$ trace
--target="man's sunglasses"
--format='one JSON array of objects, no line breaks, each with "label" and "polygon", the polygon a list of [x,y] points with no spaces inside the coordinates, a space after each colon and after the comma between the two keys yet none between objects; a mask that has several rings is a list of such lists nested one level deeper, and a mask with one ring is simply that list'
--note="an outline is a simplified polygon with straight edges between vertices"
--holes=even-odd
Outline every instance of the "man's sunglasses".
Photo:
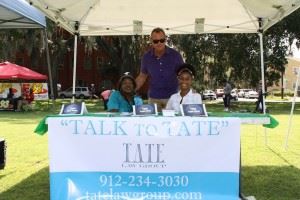
[{"label": "man's sunglasses", "polygon": [[153,43],[156,44],[160,42],[161,43],[163,43],[167,40],[164,38],[162,39],[156,40],[152,40]]}]

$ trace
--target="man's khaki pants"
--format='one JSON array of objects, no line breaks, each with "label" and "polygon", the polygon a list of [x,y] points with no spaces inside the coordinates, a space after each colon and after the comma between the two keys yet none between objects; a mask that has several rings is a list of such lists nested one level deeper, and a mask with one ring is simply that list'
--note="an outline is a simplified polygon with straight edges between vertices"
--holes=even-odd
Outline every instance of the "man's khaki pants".
[{"label": "man's khaki pants", "polygon": [[167,103],[169,99],[161,99],[149,98],[148,100],[149,104],[156,103],[157,105],[158,112],[161,112],[163,108],[164,109],[165,108]]}]

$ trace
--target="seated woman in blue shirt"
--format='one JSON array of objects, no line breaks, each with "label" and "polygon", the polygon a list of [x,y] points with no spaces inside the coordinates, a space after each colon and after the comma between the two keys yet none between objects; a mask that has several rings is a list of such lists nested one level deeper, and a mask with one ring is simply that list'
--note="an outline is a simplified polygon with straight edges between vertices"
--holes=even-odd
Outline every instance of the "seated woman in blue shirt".
[{"label": "seated woman in blue shirt", "polygon": [[180,113],[180,105],[183,104],[202,104],[202,100],[201,95],[194,90],[192,88],[192,84],[196,72],[193,66],[189,64],[182,64],[177,71],[177,75],[179,86],[179,92],[172,95],[168,101],[166,107],[166,109],[174,110],[179,113]]},{"label": "seated woman in blue shirt", "polygon": [[135,80],[132,76],[128,75],[125,75],[120,78],[118,86],[118,90],[113,91],[109,98],[108,103],[107,102],[108,111],[113,112],[132,112],[133,110],[132,106],[135,105],[142,105],[143,103],[142,99],[138,96],[135,95],[136,84]]}]

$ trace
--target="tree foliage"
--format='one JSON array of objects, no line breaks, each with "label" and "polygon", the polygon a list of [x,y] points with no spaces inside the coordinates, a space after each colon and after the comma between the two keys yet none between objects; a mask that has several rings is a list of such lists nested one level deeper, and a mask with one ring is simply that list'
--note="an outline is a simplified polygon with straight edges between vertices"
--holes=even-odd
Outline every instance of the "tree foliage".
[{"label": "tree foliage", "polygon": [[[198,89],[210,88],[211,89],[222,87],[221,83],[223,79],[229,79],[237,87],[255,87],[261,76],[260,47],[258,34],[199,34],[197,35],[173,35],[168,38],[168,44],[181,52],[186,62],[194,65],[197,71],[195,86]],[[112,73],[119,76],[123,73],[128,71],[135,75],[139,72],[141,58],[143,54],[149,47],[149,36],[112,36],[108,37],[99,36],[95,37],[79,37],[79,42],[85,45],[85,55],[90,56],[92,51],[106,51],[107,57],[101,64],[105,68],[104,73]],[[264,58],[266,83],[271,86],[274,83],[278,83],[285,69],[286,60],[285,56],[291,52],[291,45],[295,39],[300,39],[300,11],[297,10],[263,33]],[[26,51],[31,59],[32,66],[37,65],[39,59],[46,63],[44,40],[40,30],[5,30],[0,32],[0,60],[5,60],[16,61],[16,56],[19,52]],[[71,35],[66,36],[66,32],[52,22],[47,21],[47,29],[54,85],[57,81],[58,67],[64,67],[63,62],[66,58],[71,59],[69,62],[73,62],[69,55],[73,50],[74,37]]]}]

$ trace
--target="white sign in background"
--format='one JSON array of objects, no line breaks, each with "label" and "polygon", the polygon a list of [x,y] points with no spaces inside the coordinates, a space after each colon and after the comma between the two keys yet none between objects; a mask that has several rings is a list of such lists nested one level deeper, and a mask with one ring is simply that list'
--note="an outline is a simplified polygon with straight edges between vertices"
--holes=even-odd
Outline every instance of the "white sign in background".
[{"label": "white sign in background", "polygon": [[49,98],[48,91],[48,87],[47,83],[0,83],[0,98],[7,98],[7,94],[9,93],[9,88],[12,88],[14,93],[14,97],[16,98],[18,97],[22,97],[22,88],[26,85],[33,90],[34,96],[34,100],[48,100]]},{"label": "white sign in background", "polygon": [[[240,120],[237,118],[211,118],[189,117],[82,117],[60,117],[48,119],[49,134],[50,173],[52,174],[51,192],[52,196],[62,196],[52,190],[63,190],[57,188],[55,181],[56,174],[60,174],[77,173],[81,175],[85,173],[90,174],[95,172],[104,173],[112,173],[115,175],[119,173],[154,173],[158,174],[179,173],[195,173],[202,177],[207,173],[212,177],[218,177],[218,173],[231,174],[235,174],[235,183],[233,187],[238,186],[237,179],[239,173],[240,153]],[[211,189],[207,188],[201,191],[205,194],[204,190],[209,194],[206,199],[212,199],[217,197],[211,194]],[[88,186],[92,181],[87,178],[86,183]],[[195,190],[198,184],[194,184],[191,190]],[[149,183],[156,186],[156,180]],[[235,193],[237,196],[237,188],[234,188]],[[238,198],[233,195],[230,199]],[[222,188],[228,185],[219,186],[217,187]],[[128,190],[127,180],[125,186]],[[129,186],[130,190],[135,189]],[[73,180],[69,176],[68,180]],[[152,189],[149,186],[147,190]],[[71,188],[67,186],[64,188]]]}]

